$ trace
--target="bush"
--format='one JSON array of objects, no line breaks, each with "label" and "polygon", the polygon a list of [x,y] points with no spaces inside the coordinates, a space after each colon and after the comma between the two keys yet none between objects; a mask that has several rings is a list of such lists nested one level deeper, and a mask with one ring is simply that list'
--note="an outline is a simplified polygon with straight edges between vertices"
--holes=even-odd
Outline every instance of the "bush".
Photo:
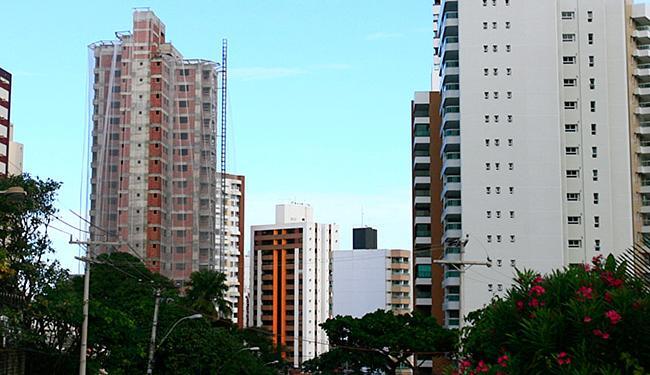
[{"label": "bush", "polygon": [[505,298],[496,298],[485,308],[468,315],[469,326],[462,330],[462,357],[456,374],[641,374],[650,369],[650,303],[649,294],[640,280],[627,274],[625,262],[618,264],[611,254],[604,263],[601,256],[594,258],[591,265],[572,266],[543,277],[531,271],[519,272],[515,284]]}]

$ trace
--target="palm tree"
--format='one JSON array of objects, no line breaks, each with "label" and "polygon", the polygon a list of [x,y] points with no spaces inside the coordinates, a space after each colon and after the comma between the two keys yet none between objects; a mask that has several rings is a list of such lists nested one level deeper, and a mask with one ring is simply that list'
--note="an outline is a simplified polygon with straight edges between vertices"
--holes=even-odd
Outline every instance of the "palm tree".
[{"label": "palm tree", "polygon": [[189,287],[186,292],[186,297],[191,307],[201,313],[208,315],[214,315],[216,311],[221,318],[229,318],[232,312],[230,302],[225,298],[228,287],[226,284],[226,275],[220,272],[211,270],[204,270],[195,272],[190,275]]}]

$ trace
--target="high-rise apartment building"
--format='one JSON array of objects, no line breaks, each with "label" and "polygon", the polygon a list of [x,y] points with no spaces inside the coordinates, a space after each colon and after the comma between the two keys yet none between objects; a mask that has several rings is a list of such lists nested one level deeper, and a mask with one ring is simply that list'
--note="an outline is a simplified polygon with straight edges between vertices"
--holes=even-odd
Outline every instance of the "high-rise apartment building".
[{"label": "high-rise apartment building", "polygon": [[[443,225],[439,219],[443,210],[442,203],[442,184],[440,180],[442,162],[439,156],[441,148],[440,119],[437,112],[440,104],[440,92],[416,92],[411,104],[412,164],[412,193],[413,283],[413,310],[435,317],[440,324],[446,323],[442,308],[443,292],[443,269],[435,264],[431,261],[443,258]],[[459,176],[452,173],[450,169],[450,175],[445,178],[445,196],[450,198],[446,210],[451,214],[454,210],[456,219],[460,219],[460,206],[454,205],[459,197]],[[458,294],[458,289],[460,281],[456,270],[447,271],[446,285]],[[457,246],[446,246],[446,258],[458,257],[460,250]],[[447,143],[444,147],[449,152],[459,152],[458,143]],[[459,134],[459,129],[449,129],[445,131],[448,137]],[[448,324],[456,323],[458,318],[455,312],[450,314]],[[450,217],[447,224],[449,228],[460,225]],[[457,168],[451,162],[448,168]]]},{"label": "high-rise apartment building", "polygon": [[19,175],[23,173],[23,161],[24,145],[21,143],[13,141],[14,133],[14,123],[10,124],[9,139],[8,167],[8,175]]},{"label": "high-rise apartment building", "polygon": [[353,228],[353,249],[377,249],[377,230],[373,228],[369,227],[363,227],[361,228]]},{"label": "high-rise apartment building", "polygon": [[10,123],[11,105],[12,75],[7,71],[1,68],[0,69],[0,176],[6,176],[9,172],[9,161],[11,129]]},{"label": "high-rise apartment building", "polygon": [[[227,284],[229,288],[226,294],[226,298],[230,303],[233,312],[232,319],[239,327],[244,327],[245,323],[244,302],[245,293],[244,292],[244,241],[245,177],[245,176],[226,174],[225,224],[223,268],[227,278]],[[217,236],[217,248],[220,248],[220,236]]]},{"label": "high-rise apartment building", "polygon": [[630,145],[631,163],[633,218],[635,243],[649,245],[650,241],[650,7],[643,3],[635,4],[628,3],[627,11],[631,18],[627,25],[629,70],[630,128]]},{"label": "high-rise apartment building", "polygon": [[[445,296],[434,304],[442,304],[446,326],[462,326],[465,314],[486,305],[494,295],[504,293],[511,284],[514,270],[528,268],[544,273],[567,265],[588,262],[594,255],[625,250],[632,244],[632,206],[631,201],[626,34],[627,21],[625,1],[594,0],[590,1],[554,0],[539,2],[519,0],[480,0],[474,1],[442,0],[434,3],[434,63],[440,76],[431,81],[439,85],[440,99],[430,101],[429,122],[439,121],[439,131],[430,131],[430,143],[440,142],[438,152],[429,148],[431,166],[439,161],[440,174],[430,171],[430,185],[418,178],[418,168],[414,167],[414,198],[429,196],[442,202],[438,208],[431,207],[431,250],[447,260],[492,261],[492,268],[475,266],[458,273],[452,266],[445,266],[441,284]],[[414,245],[426,244],[427,225],[424,212],[414,212]],[[416,94],[413,126],[425,122],[424,115],[418,116],[416,106],[427,101]],[[425,149],[426,139],[414,138],[414,160]],[[439,241],[433,227],[442,222],[442,234]],[[415,256],[417,289],[418,261]]]},{"label": "high-rise apartment building", "polygon": [[288,204],[276,206],[276,224],[251,226],[251,293],[248,326],[261,327],[272,333],[272,341],[279,349],[284,351],[285,358],[296,367],[305,361],[315,357],[328,350],[328,341],[326,333],[319,325],[332,316],[332,308],[331,253],[339,247],[339,230],[337,224],[319,224],[313,220],[313,210],[309,205]]},{"label": "high-rise apartment building", "polygon": [[378,309],[389,310],[397,314],[407,313],[411,312],[412,295],[411,290],[411,266],[410,262],[411,252],[407,250],[391,249],[355,249],[351,250],[340,250],[332,252],[333,315],[348,315],[359,318]]},{"label": "high-rise apartment building", "polygon": [[213,267],[218,263],[215,257],[218,197],[216,162],[216,110],[218,64],[211,61],[184,58],[167,39],[165,26],[151,10],[136,10],[133,14],[133,31],[116,33],[118,39],[90,44],[92,81],[92,163],[90,208],[91,238],[125,242],[118,250],[136,253],[145,261],[148,268],[173,279],[180,286],[193,271]]}]

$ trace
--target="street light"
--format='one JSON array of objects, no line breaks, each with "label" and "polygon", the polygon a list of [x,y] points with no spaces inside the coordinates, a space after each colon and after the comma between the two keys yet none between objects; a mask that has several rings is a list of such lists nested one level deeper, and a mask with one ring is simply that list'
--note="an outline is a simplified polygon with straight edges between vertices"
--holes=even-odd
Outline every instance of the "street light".
[{"label": "street light", "polygon": [[18,186],[12,186],[4,190],[0,190],[0,195],[5,196],[8,200],[19,201],[24,200],[27,195],[26,191],[22,187]]},{"label": "street light", "polygon": [[180,322],[187,320],[199,319],[204,316],[201,314],[195,314],[181,318],[175,322],[162,339],[150,352],[147,369],[147,374],[152,374],[154,356],[155,354],[155,350],[159,349],[165,340]]},{"label": "street light", "polygon": [[216,374],[220,374],[219,373],[223,367],[231,361],[232,361],[235,356],[239,353],[244,351],[248,351],[255,352],[253,351],[258,351],[261,349],[258,347],[244,347],[235,352],[217,369]]}]

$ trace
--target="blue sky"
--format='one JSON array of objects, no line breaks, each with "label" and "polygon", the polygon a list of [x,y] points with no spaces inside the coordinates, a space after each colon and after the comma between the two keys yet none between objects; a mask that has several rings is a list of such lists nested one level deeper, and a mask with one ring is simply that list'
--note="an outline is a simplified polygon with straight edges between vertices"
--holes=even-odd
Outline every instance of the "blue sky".
[{"label": "blue sky", "polygon": [[[86,114],[87,44],[98,40],[114,38],[114,32],[131,29],[132,8],[150,6],[167,26],[167,38],[188,58],[220,59],[221,38],[229,38],[229,172],[247,176],[246,226],[273,223],[275,204],[295,201],[310,203],[319,222],[337,222],[341,227],[341,248],[351,248],[351,227],[360,225],[362,210],[365,224],[379,228],[379,247],[410,248],[410,100],[414,90],[428,90],[432,60],[431,1],[348,0],[202,1],[46,1],[24,0],[3,3],[3,34],[0,52],[0,65],[14,74],[12,121],[15,125],[15,140],[25,144],[25,172],[63,182],[58,205],[65,220],[75,225],[80,221],[67,211],[80,209],[82,152]],[[73,258],[79,249],[67,244],[67,235],[53,231],[58,260],[76,272],[77,266]],[[77,233],[57,222],[55,227]]]}]

